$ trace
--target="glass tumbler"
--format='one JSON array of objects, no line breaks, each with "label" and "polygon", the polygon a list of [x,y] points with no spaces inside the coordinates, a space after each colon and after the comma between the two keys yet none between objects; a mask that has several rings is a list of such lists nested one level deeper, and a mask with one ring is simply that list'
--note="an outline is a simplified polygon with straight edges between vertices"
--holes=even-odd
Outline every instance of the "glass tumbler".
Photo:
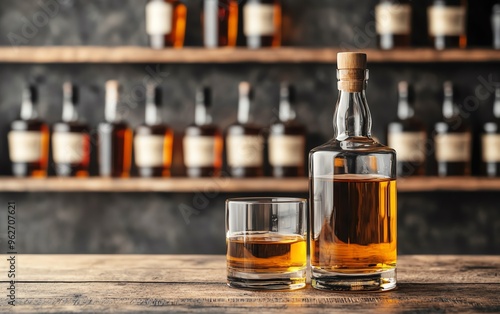
[{"label": "glass tumbler", "polygon": [[228,285],[232,287],[259,290],[293,290],[305,287],[306,283],[307,243],[307,200],[295,198],[265,197],[267,198],[243,198],[227,199],[225,215],[226,223],[227,269]]}]

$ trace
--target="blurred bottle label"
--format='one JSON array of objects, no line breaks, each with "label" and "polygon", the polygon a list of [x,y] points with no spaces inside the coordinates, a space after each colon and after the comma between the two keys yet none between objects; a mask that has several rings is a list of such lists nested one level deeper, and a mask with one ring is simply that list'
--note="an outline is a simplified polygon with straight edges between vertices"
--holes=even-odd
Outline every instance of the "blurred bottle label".
[{"label": "blurred bottle label", "polygon": [[404,132],[400,133],[390,133],[388,137],[388,146],[396,150],[397,154],[397,160],[405,162],[424,162],[426,157],[426,152],[425,145],[427,138],[425,132]]},{"label": "blurred bottle label", "polygon": [[165,136],[153,135],[136,135],[134,140],[135,154],[135,159],[137,167],[162,167],[164,164],[164,148]]},{"label": "blurred bottle label", "polygon": [[167,35],[171,33],[172,29],[173,8],[171,4],[161,1],[152,1],[147,4],[146,9],[146,30],[149,35]]},{"label": "blurred bottle label", "polygon": [[305,138],[302,136],[280,136],[274,135],[269,137],[269,161],[272,166],[298,166],[302,167],[304,165],[305,143]]},{"label": "blurred bottle label", "polygon": [[53,156],[54,162],[59,163],[71,164],[72,163],[81,163],[85,157],[85,153],[84,149],[85,145],[85,135],[76,133],[54,133],[52,137],[52,142]]},{"label": "blurred bottle label", "polygon": [[411,5],[394,5],[387,3],[385,4],[380,4],[376,6],[376,27],[377,33],[382,35],[386,34],[390,34],[407,35],[411,33]]},{"label": "blurred bottle label", "polygon": [[489,163],[500,163],[500,135],[494,134],[487,134],[482,136],[483,161]]},{"label": "blurred bottle label", "polygon": [[215,154],[216,141],[215,137],[211,136],[186,136],[183,141],[184,151],[184,162],[186,167],[213,167],[215,163],[216,158]]},{"label": "blurred bottle label", "polygon": [[275,11],[275,6],[271,4],[247,4],[244,9],[244,32],[246,36],[269,36],[274,35],[275,31],[274,19]]},{"label": "blurred bottle label", "polygon": [[435,139],[436,159],[439,162],[466,162],[470,161],[471,155],[471,135],[468,133],[458,133],[456,134],[440,134],[436,135]]},{"label": "blurred bottle label", "polygon": [[9,151],[9,156],[11,161],[20,163],[25,162],[36,162],[40,160],[42,156],[42,133],[33,131],[12,131],[8,133]]},{"label": "blurred bottle label", "polygon": [[433,36],[458,36],[466,34],[466,8],[461,6],[457,7],[436,6],[432,6],[428,8],[429,28],[429,34]]},{"label": "blurred bottle label", "polygon": [[227,141],[227,162],[230,167],[259,167],[263,165],[263,138],[258,135],[254,136],[242,135],[229,135]]}]

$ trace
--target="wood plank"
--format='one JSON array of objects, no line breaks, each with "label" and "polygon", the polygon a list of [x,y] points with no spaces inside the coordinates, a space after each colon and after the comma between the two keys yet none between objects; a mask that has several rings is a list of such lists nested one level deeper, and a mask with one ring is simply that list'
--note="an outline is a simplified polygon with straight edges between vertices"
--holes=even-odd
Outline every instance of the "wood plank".
[{"label": "wood plank", "polygon": [[[154,50],[146,47],[124,46],[112,47],[78,46],[0,47],[0,62],[23,63],[238,63],[247,62],[270,63],[336,63],[336,53],[343,51],[337,48],[310,48],[288,47],[251,50],[244,48],[226,48],[214,49],[192,48]],[[410,63],[433,62],[500,62],[500,52],[489,49],[470,49],[464,50],[460,49],[439,51],[429,48],[415,48],[389,51],[370,49],[362,50],[368,54],[369,63],[384,62],[401,62]]]}]

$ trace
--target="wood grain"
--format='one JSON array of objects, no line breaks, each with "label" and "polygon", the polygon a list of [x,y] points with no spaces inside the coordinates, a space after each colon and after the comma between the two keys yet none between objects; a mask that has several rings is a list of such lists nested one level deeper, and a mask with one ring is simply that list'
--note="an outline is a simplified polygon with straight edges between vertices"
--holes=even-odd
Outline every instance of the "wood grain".
[{"label": "wood grain", "polygon": [[[104,255],[19,255],[16,311],[27,312],[136,312],[152,311],[180,313],[187,312],[220,313],[248,313],[254,311],[270,313],[281,313],[285,312],[304,313],[323,311],[364,312],[368,311],[385,312],[500,312],[500,256],[400,256],[398,264],[398,290],[386,293],[332,293],[317,291],[309,287],[302,290],[291,292],[254,292],[228,288],[225,283],[225,256],[220,256]],[[13,310],[4,303],[0,305],[0,312]],[[0,281],[0,286],[6,285],[6,281]]]},{"label": "wood grain", "polygon": [[[81,46],[43,46],[41,47],[0,47],[0,62],[25,63],[238,63],[247,62],[270,63],[336,63],[337,53],[343,51],[337,48],[304,48],[288,47],[251,50],[243,48],[229,49],[215,49],[193,48],[155,50],[144,47],[127,46],[111,47]],[[477,49],[437,51],[429,48],[417,48],[386,51],[371,49],[363,50],[368,56],[368,63],[379,62],[405,62],[410,63],[433,62],[500,62],[500,55],[498,51],[487,49]]]}]

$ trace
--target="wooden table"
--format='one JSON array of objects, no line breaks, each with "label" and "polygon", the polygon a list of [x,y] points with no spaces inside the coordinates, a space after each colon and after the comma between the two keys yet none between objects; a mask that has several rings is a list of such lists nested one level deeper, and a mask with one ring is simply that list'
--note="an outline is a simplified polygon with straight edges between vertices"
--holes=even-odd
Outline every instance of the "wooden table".
[{"label": "wooden table", "polygon": [[331,293],[314,290],[309,286],[305,289],[292,292],[257,292],[232,289],[225,285],[225,256],[170,255],[17,255],[16,260],[16,307],[8,306],[4,292],[8,291],[6,260],[8,256],[2,255],[0,278],[1,296],[0,312],[20,311],[25,312],[140,312],[153,311],[221,313],[281,313],[286,312],[301,313],[322,311],[328,313],[333,311],[354,312],[367,311],[380,313],[389,312],[500,312],[500,256],[400,256],[398,266],[399,289],[385,293]]}]

